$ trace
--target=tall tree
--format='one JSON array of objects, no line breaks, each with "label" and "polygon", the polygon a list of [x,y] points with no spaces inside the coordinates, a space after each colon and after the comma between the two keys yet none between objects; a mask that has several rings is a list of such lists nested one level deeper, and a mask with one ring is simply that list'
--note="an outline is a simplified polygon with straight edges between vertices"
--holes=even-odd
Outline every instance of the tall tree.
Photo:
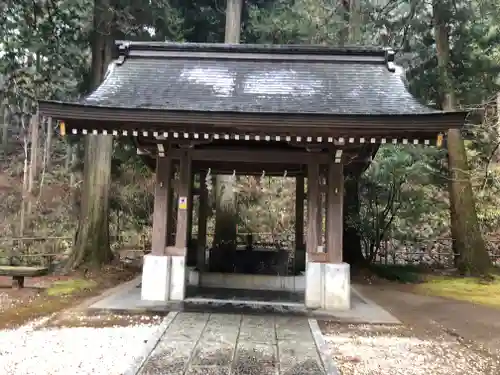
[{"label": "tall tree", "polygon": [[[111,135],[86,135],[85,140],[85,149],[83,179],[79,219],[73,251],[66,266],[67,271],[85,264],[91,266],[100,266],[112,260],[113,256],[110,248],[109,231],[109,194],[111,179],[111,164],[113,149],[113,139]],[[113,9],[110,0],[95,0],[93,16],[92,53],[91,78],[90,83],[92,89],[97,88],[104,78],[108,65],[112,60],[113,38]]]},{"label": "tall tree", "polygon": [[[359,189],[362,167],[346,175],[344,193],[344,211],[343,248],[343,260],[348,263],[353,267],[362,267],[367,263],[363,254],[361,243],[360,222],[360,193]],[[341,45],[359,45],[361,42],[361,30],[362,26],[361,13],[361,6],[359,0],[343,1],[343,11],[345,24],[341,31],[339,39]]]},{"label": "tall tree", "polygon": [[[468,275],[486,275],[490,271],[491,262],[479,227],[466,152],[465,146],[459,129],[450,129],[447,134],[448,150],[448,165],[450,173],[449,193],[450,199],[451,229],[455,250],[458,255],[457,264],[460,271]],[[450,16],[452,12],[452,4],[441,0],[433,0],[433,22],[438,64],[439,77],[442,100],[442,108],[447,111],[452,111],[456,109],[456,101],[453,80],[450,70],[450,42],[449,38]]]},{"label": "tall tree", "polygon": [[[220,247],[231,246],[232,243],[235,247],[237,230],[236,230],[238,221],[236,196],[233,190],[234,177],[226,175],[218,175],[216,179],[216,189],[215,193],[216,201],[215,233],[214,238],[214,245]],[[241,22],[242,9],[243,5],[243,0],[227,0],[225,36],[225,43],[229,43],[236,44],[240,42]]]}]

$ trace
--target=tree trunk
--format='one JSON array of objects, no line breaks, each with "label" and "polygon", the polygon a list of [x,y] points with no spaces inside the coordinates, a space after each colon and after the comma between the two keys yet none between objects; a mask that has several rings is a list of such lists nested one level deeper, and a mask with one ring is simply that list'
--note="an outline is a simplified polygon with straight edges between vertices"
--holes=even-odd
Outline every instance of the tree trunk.
[{"label": "tree trunk", "polygon": [[[21,205],[20,217],[19,230],[19,238],[24,236],[26,221],[26,214],[28,203],[27,203],[30,198],[28,193],[29,181],[29,146],[28,135],[29,135],[27,122],[27,118],[26,111],[28,111],[27,107],[29,107],[23,102],[20,121],[21,123],[23,135],[23,149],[24,153],[23,170],[22,200]],[[23,242],[21,239],[20,246],[22,252]]]},{"label": "tree trunk", "polygon": [[[453,239],[453,249],[458,254],[457,265],[461,273],[466,275],[483,276],[488,274],[492,265],[486,246],[481,234],[476,211],[472,187],[470,180],[466,149],[459,129],[449,129],[447,138],[448,146],[448,166],[450,173],[449,194],[450,200],[451,231]],[[436,44],[440,84],[442,95],[442,108],[447,111],[453,111],[456,107],[456,101],[452,79],[449,68],[450,52],[448,21],[445,17],[447,5],[441,1],[435,0],[433,4],[434,31]]]},{"label": "tree trunk", "polygon": [[76,182],[75,168],[78,162],[77,149],[77,145],[74,145],[68,144],[68,151],[67,149],[68,154],[67,156],[69,164],[67,168],[68,171],[70,171],[70,189],[74,189]]},{"label": "tree trunk", "polygon": [[38,113],[31,116],[30,125],[30,159],[28,176],[27,197],[26,215],[31,217],[33,198],[33,192],[35,181],[37,177],[38,173],[38,163],[39,141],[39,117]]},{"label": "tree trunk", "polygon": [[2,121],[1,132],[1,138],[2,150],[5,151],[7,147],[8,139],[8,130],[9,110],[5,99],[5,103],[0,103],[0,121]]},{"label": "tree trunk", "polygon": [[[215,223],[214,246],[221,247],[221,245],[225,247],[232,247],[236,242],[236,236],[237,232],[236,227],[238,222],[236,197],[231,185],[233,181],[231,176],[219,175],[216,178],[216,187],[215,191],[216,207]],[[231,43],[236,44],[240,42],[241,19],[243,0],[227,0],[226,14],[225,43]]]},{"label": "tree trunk", "polygon": [[338,37],[340,46],[351,45],[355,45],[360,44],[362,35],[361,34],[361,28],[362,24],[361,15],[361,5],[360,0],[351,0],[349,1],[342,1],[342,5],[341,10],[342,14],[343,24],[339,31]]},{"label": "tree trunk", "polygon": [[361,243],[361,238],[356,224],[359,220],[360,203],[359,198],[359,176],[349,175],[351,176],[345,176],[344,195],[344,211],[343,250],[343,261],[349,264],[353,267],[361,268],[368,265],[362,252]]},{"label": "tree trunk", "polygon": [[52,118],[48,118],[47,121],[45,151],[44,157],[46,170],[50,170],[51,168],[51,155],[52,139],[53,131],[52,127],[53,125]]},{"label": "tree trunk", "polygon": [[241,25],[241,18],[242,14],[243,0],[227,0],[226,16],[225,33],[225,43],[229,43],[236,44],[240,43]]},{"label": "tree trunk", "polygon": [[236,203],[235,194],[232,190],[231,181],[225,178],[231,176],[217,176],[217,189],[215,193],[216,205],[216,213],[214,241],[214,244],[218,246],[231,247],[234,245],[236,238],[237,231],[236,230],[237,220]]},{"label": "tree trunk", "polygon": [[[109,192],[111,180],[111,163],[113,147],[113,138],[109,135],[86,135],[85,140],[84,166],[79,219],[72,253],[65,267],[66,271],[85,265],[95,267],[99,267],[111,261],[113,257],[110,247],[109,232]],[[91,86],[94,90],[102,82],[108,65],[111,61],[113,44],[112,35],[112,11],[108,0],[94,0],[94,25],[92,45],[92,79]]]},{"label": "tree trunk", "polygon": [[361,5],[360,0],[349,0],[349,5],[350,3],[348,28],[349,42],[350,45],[359,45],[361,42],[361,28],[362,24],[361,15]]},{"label": "tree trunk", "polygon": [[[344,202],[343,249],[343,261],[350,264],[352,267],[361,268],[366,266],[366,261],[362,251],[361,242],[361,237],[356,223],[359,222],[360,209],[359,192],[359,175],[345,175],[344,195]],[[354,1],[344,2],[344,16],[345,26],[341,31],[339,38],[341,45],[360,43],[361,35],[360,4],[359,0],[352,0]]]}]

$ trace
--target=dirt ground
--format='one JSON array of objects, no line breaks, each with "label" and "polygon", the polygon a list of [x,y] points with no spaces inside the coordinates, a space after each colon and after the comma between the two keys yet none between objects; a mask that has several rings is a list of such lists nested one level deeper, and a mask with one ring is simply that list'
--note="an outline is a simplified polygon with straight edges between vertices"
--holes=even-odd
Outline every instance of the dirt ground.
[{"label": "dirt ground", "polygon": [[424,296],[411,293],[412,285],[389,284],[372,286],[366,285],[356,287],[360,292],[389,311],[405,324],[422,333],[441,331],[454,337],[465,345],[475,350],[484,351],[500,358],[500,310],[494,308],[438,297]]},{"label": "dirt ground", "polygon": [[[8,329],[15,328],[32,320],[57,313],[78,306],[90,298],[98,295],[110,288],[134,278],[139,272],[139,268],[123,265],[106,267],[99,272],[83,274],[77,272],[67,276],[47,276],[25,279],[25,288],[16,290],[11,288],[11,277],[0,277],[0,329]],[[77,291],[68,295],[50,296],[45,292],[56,282],[83,278],[94,281],[94,287]]]}]

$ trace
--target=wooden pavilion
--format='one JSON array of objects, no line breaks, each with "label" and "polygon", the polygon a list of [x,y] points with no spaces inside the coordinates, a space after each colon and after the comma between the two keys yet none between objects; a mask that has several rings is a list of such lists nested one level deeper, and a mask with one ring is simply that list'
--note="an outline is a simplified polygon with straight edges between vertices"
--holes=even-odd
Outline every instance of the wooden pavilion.
[{"label": "wooden pavilion", "polygon": [[[377,146],[384,143],[441,146],[448,129],[462,127],[465,117],[464,112],[443,112],[422,105],[408,91],[400,70],[394,63],[395,53],[389,49],[367,48],[333,48],[321,46],[196,44],[189,43],[137,42],[119,41],[117,45],[118,57],[110,66],[104,81],[94,92],[78,103],[40,101],[40,114],[64,121],[67,132],[73,134],[104,134],[131,138],[138,150],[156,169],[156,182],[151,253],[144,258],[142,299],[161,301],[183,301],[190,278],[186,266],[186,257],[191,228],[194,175],[217,174],[282,175],[286,170],[288,177],[297,177],[296,244],[305,244],[307,255],[305,274],[305,305],[310,308],[345,309],[350,308],[350,280],[349,265],[342,262],[343,204],[344,175],[361,163],[365,163]],[[201,185],[198,243],[198,270],[202,272],[205,265],[206,213],[206,192]],[[178,170],[176,228],[170,224],[173,219],[173,171]],[[304,203],[304,178],[307,178],[307,230],[303,241]],[[319,246],[323,216],[326,215],[325,247]],[[327,187],[324,208],[320,197],[323,178]]]}]

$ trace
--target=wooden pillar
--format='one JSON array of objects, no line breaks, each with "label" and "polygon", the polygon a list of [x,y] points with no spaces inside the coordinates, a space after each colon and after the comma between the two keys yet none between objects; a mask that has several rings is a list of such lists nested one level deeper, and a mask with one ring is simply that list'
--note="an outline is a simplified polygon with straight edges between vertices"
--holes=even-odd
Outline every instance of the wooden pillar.
[{"label": "wooden pillar", "polygon": [[170,242],[168,242],[168,246],[175,246],[176,228],[177,224],[178,202],[178,182],[179,160],[172,160],[172,186],[170,194],[171,194],[171,208],[170,213],[171,217],[169,223]]},{"label": "wooden pillar", "polygon": [[342,262],[343,230],[343,206],[344,186],[343,163],[335,163],[333,159],[329,162],[328,171],[328,179],[327,183],[328,187],[327,194],[327,207],[326,212],[327,218],[326,245],[328,257],[328,262],[337,264]]},{"label": "wooden pillar", "polygon": [[175,216],[176,212],[175,207],[175,199],[174,201],[175,195],[174,189],[175,179],[175,165],[172,159],[170,165],[169,187],[167,192],[168,196],[168,204],[167,202],[168,209],[166,212],[167,227],[166,236],[166,246],[173,246],[175,237],[175,221],[176,223]]},{"label": "wooden pillar", "polygon": [[177,220],[176,231],[175,248],[178,250],[182,249],[185,250],[187,246],[188,225],[189,189],[191,174],[191,162],[189,154],[187,150],[184,150],[180,158],[179,169],[178,194]]},{"label": "wooden pillar", "polygon": [[307,253],[311,255],[317,252],[318,242],[318,212],[319,208],[318,205],[319,201],[318,198],[320,193],[319,180],[319,164],[316,162],[309,163],[307,168],[308,172],[308,182],[307,180],[308,187],[307,191],[308,205],[307,239]]},{"label": "wooden pillar", "polygon": [[193,213],[193,199],[194,177],[194,173],[193,173],[191,168],[189,169],[190,175],[190,179],[189,183],[187,207],[188,211],[187,228],[187,240],[188,244],[190,244],[192,239],[192,235]]},{"label": "wooden pillar", "polygon": [[156,177],[154,203],[152,240],[152,255],[165,255],[167,243],[167,232],[168,222],[167,215],[170,211],[168,200],[171,182],[172,162],[171,157],[168,155],[163,157],[157,156],[156,165]]},{"label": "wooden pillar", "polygon": [[205,182],[206,176],[206,172],[202,171],[204,172],[200,172],[199,204],[198,221],[198,228],[197,251],[197,267],[200,272],[205,271],[206,267],[206,243],[208,207],[208,191]]},{"label": "wooden pillar", "polygon": [[323,195],[324,191],[323,186],[323,182],[325,174],[320,165],[318,180],[318,186],[319,191],[318,192],[317,203],[318,207],[317,214],[317,224],[318,228],[317,230],[318,242],[318,246],[323,246],[323,219],[325,207],[323,203]]},{"label": "wooden pillar", "polygon": [[302,248],[304,244],[304,202],[305,190],[304,177],[299,175],[296,179],[296,188],[295,211],[295,248]]}]

